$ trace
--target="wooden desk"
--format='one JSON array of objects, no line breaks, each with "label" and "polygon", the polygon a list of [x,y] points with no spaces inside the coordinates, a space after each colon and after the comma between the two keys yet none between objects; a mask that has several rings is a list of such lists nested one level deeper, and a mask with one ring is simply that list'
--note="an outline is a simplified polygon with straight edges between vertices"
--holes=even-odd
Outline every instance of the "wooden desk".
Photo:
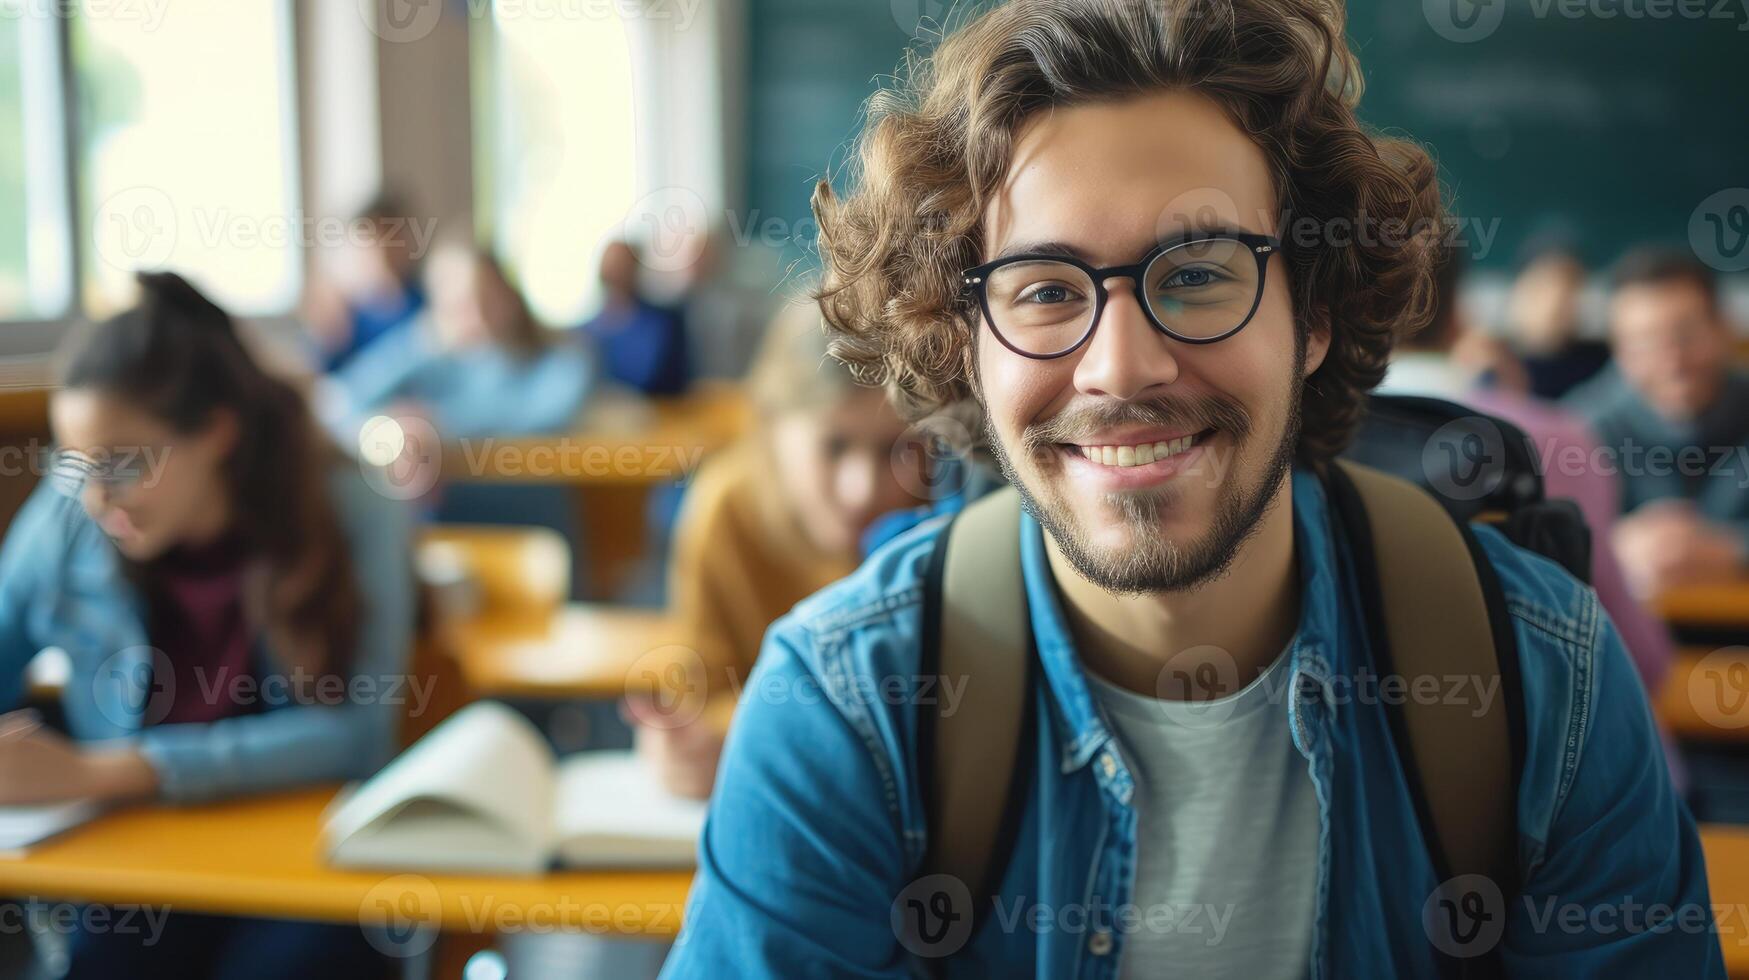
[{"label": "wooden desk", "polygon": [[1735,581],[1683,587],[1658,596],[1654,603],[1655,610],[1667,622],[1680,626],[1749,630],[1749,576]]},{"label": "wooden desk", "polygon": [[729,443],[746,429],[752,412],[740,388],[727,385],[703,385],[687,395],[650,402],[612,401],[592,409],[588,428],[575,432],[534,437],[471,439],[444,446],[442,472],[444,479],[465,482],[564,484],[584,486],[644,486],[687,479],[704,455]]},{"label": "wooden desk", "polygon": [[1749,647],[1684,647],[1679,650],[1677,658],[1661,689],[1653,700],[1656,713],[1673,734],[1683,740],[1719,741],[1724,740],[1749,741]]},{"label": "wooden desk", "polygon": [[490,613],[444,626],[445,643],[460,663],[467,687],[478,697],[515,696],[618,699],[632,689],[648,691],[660,685],[687,690],[702,690],[704,664],[688,644],[683,629],[664,612],[589,604],[563,605],[544,618],[523,613]]},{"label": "wooden desk", "polygon": [[320,814],[335,790],[329,787],[186,808],[152,805],[120,811],[40,845],[23,857],[0,857],[0,894],[44,899],[166,906],[176,911],[290,918],[390,927],[400,933],[431,926],[471,933],[559,928],[626,935],[671,936],[677,932],[691,872],[561,872],[532,877],[381,872],[332,869],[319,861]]},{"label": "wooden desk", "polygon": [[1704,825],[1700,828],[1702,848],[1705,854],[1712,907],[1719,911],[1718,932],[1728,976],[1740,980],[1749,980],[1749,920],[1744,917],[1749,911],[1749,827],[1722,825]]}]

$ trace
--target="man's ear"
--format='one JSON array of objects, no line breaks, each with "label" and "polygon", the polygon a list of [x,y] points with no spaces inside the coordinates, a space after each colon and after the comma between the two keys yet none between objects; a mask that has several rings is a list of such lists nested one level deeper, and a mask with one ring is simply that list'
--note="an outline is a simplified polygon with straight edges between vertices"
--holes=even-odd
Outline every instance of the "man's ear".
[{"label": "man's ear", "polygon": [[1303,377],[1309,377],[1319,369],[1327,356],[1332,336],[1331,318],[1327,307],[1319,307],[1306,318],[1306,342]]}]

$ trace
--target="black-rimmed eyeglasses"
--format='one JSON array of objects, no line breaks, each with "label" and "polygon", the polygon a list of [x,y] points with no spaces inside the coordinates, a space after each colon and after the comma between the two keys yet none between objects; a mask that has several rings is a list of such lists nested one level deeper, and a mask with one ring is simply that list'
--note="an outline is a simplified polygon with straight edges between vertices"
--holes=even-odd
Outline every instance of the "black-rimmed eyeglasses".
[{"label": "black-rimmed eyeglasses", "polygon": [[1035,254],[1013,255],[964,271],[964,288],[974,294],[997,339],[1012,352],[1037,360],[1065,356],[1082,346],[1094,332],[1108,300],[1107,279],[1129,278],[1152,324],[1163,333],[1186,344],[1210,344],[1233,336],[1249,322],[1260,304],[1269,257],[1282,246],[1277,238],[1246,233],[1203,234],[1160,243],[1136,264],[1097,268],[1070,256]]}]

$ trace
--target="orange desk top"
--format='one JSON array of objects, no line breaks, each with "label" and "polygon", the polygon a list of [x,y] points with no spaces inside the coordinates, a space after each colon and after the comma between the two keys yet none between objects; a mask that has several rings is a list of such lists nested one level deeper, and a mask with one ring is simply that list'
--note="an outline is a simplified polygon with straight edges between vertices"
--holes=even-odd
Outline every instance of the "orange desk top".
[{"label": "orange desk top", "polygon": [[1749,977],[1749,900],[1749,827],[1721,825],[1702,825],[1701,840],[1706,859],[1711,901],[1716,914],[1718,931],[1728,975],[1741,980]]},{"label": "orange desk top", "polygon": [[685,480],[704,455],[733,441],[746,430],[752,412],[743,393],[732,385],[702,385],[686,395],[648,402],[623,400],[592,407],[588,427],[576,432],[531,437],[476,439],[444,446],[442,471],[445,479],[469,482],[495,482],[603,485],[637,485]]},{"label": "orange desk top", "polygon": [[176,910],[294,918],[371,925],[426,926],[477,933],[558,928],[630,935],[671,936],[677,932],[691,872],[560,872],[533,877],[345,871],[325,867],[318,858],[320,815],[335,790],[329,787],[185,808],[154,805],[121,810],[36,847],[23,857],[0,857],[0,894],[58,900],[148,904]]},{"label": "orange desk top", "polygon": [[468,688],[478,696],[524,696],[565,698],[621,698],[631,686],[644,691],[662,684],[685,689],[703,674],[703,664],[685,642],[684,631],[664,611],[570,603],[542,618],[525,612],[491,613],[447,625],[446,636],[460,663]]},{"label": "orange desk top", "polygon": [[1679,625],[1710,627],[1742,627],[1749,630],[1749,576],[1736,581],[1687,586],[1669,591],[1657,597],[1654,606],[1659,615],[1668,622]]},{"label": "orange desk top", "polygon": [[1749,740],[1749,646],[1716,648],[1690,647],[1682,648],[1654,702],[1657,715],[1677,738],[1692,740]]}]

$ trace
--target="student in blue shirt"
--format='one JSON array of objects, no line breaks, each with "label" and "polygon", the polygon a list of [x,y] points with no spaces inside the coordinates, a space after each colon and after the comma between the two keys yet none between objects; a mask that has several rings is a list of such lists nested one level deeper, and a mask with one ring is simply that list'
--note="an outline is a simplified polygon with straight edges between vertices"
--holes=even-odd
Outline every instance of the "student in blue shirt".
[{"label": "student in blue shirt", "polygon": [[409,330],[385,339],[330,377],[330,403],[323,408],[342,440],[355,439],[365,417],[384,411],[425,415],[443,439],[540,434],[567,430],[575,424],[594,383],[593,359],[588,346],[574,338],[556,338],[534,318],[525,301],[492,256],[469,245],[451,244],[439,248],[428,264],[428,285],[433,305]]},{"label": "student in blue shirt", "polygon": [[[668,978],[945,976],[1346,978],[1440,976],[1457,957],[1491,956],[1509,976],[1724,976],[1696,830],[1672,789],[1641,686],[1593,591],[1487,528],[1475,533],[1505,595],[1526,721],[1515,811],[1518,894],[1445,933],[1437,929],[1441,883],[1381,698],[1361,695],[1369,657],[1350,540],[1336,530],[1320,473],[1354,434],[1366,391],[1380,380],[1394,336],[1426,320],[1444,214],[1433,164],[1416,144],[1373,135],[1355,120],[1361,77],[1335,4],[1280,0],[1012,0],[952,32],[901,92],[876,98],[862,140],[858,186],[846,197],[818,189],[825,312],[853,369],[886,380],[916,414],[974,402],[984,410],[989,445],[1027,505],[1014,527],[1037,666],[1009,837],[990,898],[963,933],[946,914],[913,934],[909,898],[929,890],[927,790],[918,777],[923,579],[943,523],[932,520],[888,543],[849,578],[803,602],[770,629],[724,751],[683,932],[664,971]],[[1281,221],[1313,232],[1276,240]],[[950,677],[926,690],[951,700]]]},{"label": "student in blue shirt", "polygon": [[418,261],[436,222],[412,216],[406,203],[393,194],[384,194],[371,201],[353,218],[352,227],[361,236],[348,260],[353,264],[340,283],[312,282],[305,311],[320,364],[325,371],[337,370],[384,339],[401,335],[426,305],[426,294],[418,275]]},{"label": "student in blue shirt", "polygon": [[600,352],[604,377],[647,395],[668,396],[681,394],[691,382],[692,376],[685,324],[679,313],[651,302],[643,294],[638,281],[641,261],[634,245],[623,241],[614,241],[607,244],[600,262],[600,278],[604,294],[602,309],[581,328],[595,342]]},{"label": "student in blue shirt", "polygon": [[[73,800],[194,802],[369,775],[394,752],[398,720],[416,705],[406,674],[413,614],[407,519],[402,506],[371,491],[358,467],[333,450],[312,422],[300,393],[257,366],[228,315],[173,273],[141,275],[139,305],[74,335],[62,351],[61,388],[50,398],[57,464],[14,519],[0,551],[0,705],[16,706],[24,694],[25,666],[41,649],[59,647],[72,663],[59,705],[67,735],[57,734],[20,711],[0,719],[0,806]],[[71,977],[196,976],[250,977],[369,976],[381,965],[356,928],[176,914],[152,943],[120,932],[79,934],[73,942]]]},{"label": "student in blue shirt", "polygon": [[1623,257],[1614,270],[1610,306],[1611,338],[1617,352],[1616,369],[1573,393],[1575,404],[1588,415],[1612,468],[1621,475],[1623,516],[1615,525],[1614,544],[1636,590],[1648,597],[1675,586],[1733,578],[1749,569],[1749,372],[1732,364],[1730,320],[1719,299],[1713,271],[1689,252],[1643,248]]}]

